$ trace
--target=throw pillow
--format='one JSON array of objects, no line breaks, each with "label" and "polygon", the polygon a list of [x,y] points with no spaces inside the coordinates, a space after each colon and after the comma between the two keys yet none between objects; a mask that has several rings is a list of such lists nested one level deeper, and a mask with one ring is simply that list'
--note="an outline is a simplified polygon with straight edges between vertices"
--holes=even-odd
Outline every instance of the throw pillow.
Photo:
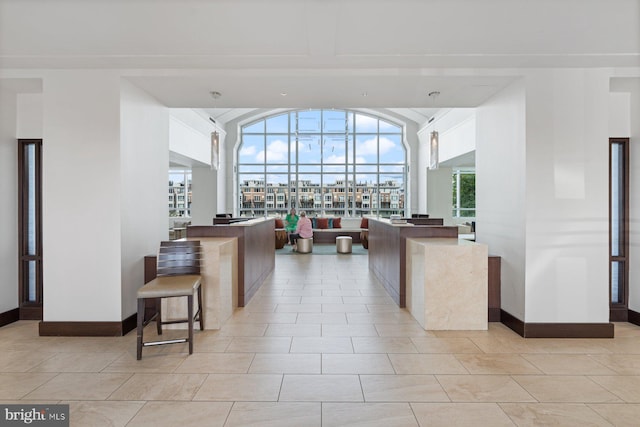
[{"label": "throw pillow", "polygon": [[275,228],[284,228],[284,224],[282,219],[278,218],[276,218],[275,221]]},{"label": "throw pillow", "polygon": [[317,217],[316,219],[315,217],[311,219],[312,224],[312,228],[315,229],[317,229]]},{"label": "throw pillow", "polygon": [[333,228],[333,224],[334,218],[328,218],[328,227],[329,229]]},{"label": "throw pillow", "polygon": [[341,218],[338,217],[333,219],[332,228],[337,229],[341,228]]},{"label": "throw pillow", "polygon": [[328,227],[328,218],[317,218],[317,228],[320,229],[327,229]]},{"label": "throw pillow", "polygon": [[362,218],[360,226],[360,228],[363,228],[368,229],[368,218]]}]

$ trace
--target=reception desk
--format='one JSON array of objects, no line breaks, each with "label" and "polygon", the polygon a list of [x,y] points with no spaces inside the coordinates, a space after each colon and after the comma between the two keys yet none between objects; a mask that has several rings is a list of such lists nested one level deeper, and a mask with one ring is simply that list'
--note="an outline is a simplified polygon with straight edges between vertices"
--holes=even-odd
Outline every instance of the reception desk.
[{"label": "reception desk", "polygon": [[458,238],[458,228],[449,226],[435,226],[407,224],[392,224],[390,220],[369,218],[368,227],[368,244],[369,268],[382,284],[389,294],[400,307],[406,307],[406,267],[407,263],[406,250],[406,238],[418,238],[425,237]]},{"label": "reception desk", "polygon": [[188,226],[187,231],[187,239],[200,240],[205,237],[229,237],[237,239],[237,306],[242,307],[246,305],[267,277],[275,269],[275,223],[273,218],[259,218],[230,224],[206,226]]},{"label": "reception desk", "polygon": [[408,238],[407,243],[407,279],[406,296],[407,308],[425,330],[486,330],[488,326],[488,249],[486,245],[452,238]]}]

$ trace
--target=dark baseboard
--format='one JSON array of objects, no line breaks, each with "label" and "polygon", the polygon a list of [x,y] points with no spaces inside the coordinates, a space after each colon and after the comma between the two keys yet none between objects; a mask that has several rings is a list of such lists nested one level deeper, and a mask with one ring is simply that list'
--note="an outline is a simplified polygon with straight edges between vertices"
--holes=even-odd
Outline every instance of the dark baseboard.
[{"label": "dark baseboard", "polygon": [[610,313],[609,320],[612,322],[627,322],[629,317],[629,310],[625,307],[623,308],[610,308]]},{"label": "dark baseboard", "polygon": [[0,327],[7,325],[14,322],[18,321],[20,317],[19,316],[20,311],[19,308],[17,308],[1,313],[0,314]]},{"label": "dark baseboard", "polygon": [[488,308],[488,321],[491,322],[500,322],[501,320],[501,309],[497,308]]},{"label": "dark baseboard", "polygon": [[134,314],[120,322],[47,322],[43,321],[39,323],[39,336],[123,336],[136,328],[137,315]]},{"label": "dark baseboard", "polygon": [[501,309],[500,313],[501,321],[504,324],[515,332],[524,337],[525,335],[525,326],[524,322],[507,312]]},{"label": "dark baseboard", "polygon": [[511,329],[525,338],[614,338],[614,327],[613,323],[526,323],[506,312],[502,309],[501,314],[502,322]]},{"label": "dark baseboard", "polygon": [[632,310],[628,310],[628,319],[627,321],[632,324],[640,326],[640,313],[636,312]]}]

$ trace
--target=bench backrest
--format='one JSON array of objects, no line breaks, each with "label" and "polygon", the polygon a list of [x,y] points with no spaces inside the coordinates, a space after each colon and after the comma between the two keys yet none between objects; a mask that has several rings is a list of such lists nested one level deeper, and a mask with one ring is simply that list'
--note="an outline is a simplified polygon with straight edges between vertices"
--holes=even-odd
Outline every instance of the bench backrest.
[{"label": "bench backrest", "polygon": [[202,257],[202,249],[200,241],[161,241],[157,259],[157,276],[188,275],[199,275]]}]

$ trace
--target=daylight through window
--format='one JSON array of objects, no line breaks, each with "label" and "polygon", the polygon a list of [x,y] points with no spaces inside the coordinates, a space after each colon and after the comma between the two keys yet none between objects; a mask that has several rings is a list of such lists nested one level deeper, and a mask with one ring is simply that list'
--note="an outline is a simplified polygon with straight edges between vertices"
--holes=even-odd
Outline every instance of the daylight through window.
[{"label": "daylight through window", "polygon": [[367,215],[388,217],[392,214],[405,214],[406,151],[403,145],[403,132],[400,126],[372,116],[345,110],[304,110],[280,114],[245,125],[241,131],[241,143],[238,149],[237,179],[239,200],[238,212],[243,216],[268,216],[283,215],[292,207],[306,210],[311,215],[360,216]]}]

